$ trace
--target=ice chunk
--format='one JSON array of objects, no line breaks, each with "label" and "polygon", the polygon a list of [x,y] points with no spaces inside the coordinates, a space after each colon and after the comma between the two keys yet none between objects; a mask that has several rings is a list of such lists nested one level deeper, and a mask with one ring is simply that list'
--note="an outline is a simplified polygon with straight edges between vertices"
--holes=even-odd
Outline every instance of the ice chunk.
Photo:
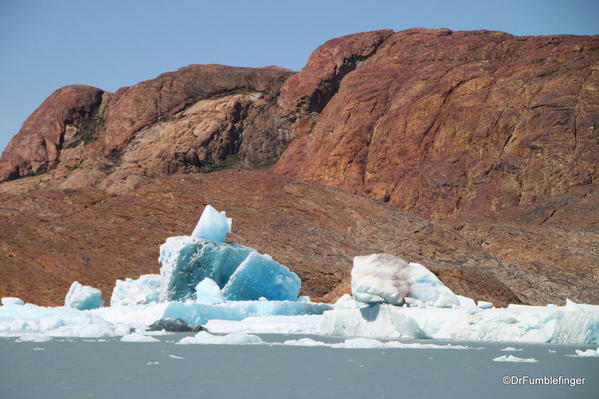
[{"label": "ice chunk", "polygon": [[352,296],[348,294],[344,294],[340,297],[339,297],[333,306],[336,309],[352,309],[361,308],[367,306],[365,303],[354,300]]},{"label": "ice chunk", "polygon": [[300,338],[302,339],[292,340],[288,340],[283,342],[282,345],[299,346],[307,346],[311,347],[318,346],[329,346],[331,345],[324,342],[314,340],[310,338]]},{"label": "ice chunk", "polygon": [[180,237],[170,237],[160,248],[160,256],[159,261],[163,264],[160,270],[161,282],[160,301],[195,299],[196,286],[205,278],[210,278],[216,282],[220,288],[224,287],[240,264],[255,250],[235,243],[218,243],[196,238],[184,236]]},{"label": "ice chunk", "polygon": [[325,312],[322,317],[321,334],[327,335],[390,339],[397,338],[425,338],[482,341],[527,342],[562,344],[596,344],[599,340],[597,333],[599,329],[599,311],[574,311],[541,307],[529,307],[521,306],[510,309],[488,309],[473,313],[466,309],[426,308],[399,307],[386,304],[381,304],[362,309],[337,309]]},{"label": "ice chunk", "polygon": [[351,282],[352,294],[357,301],[368,303],[379,303],[402,304],[407,296],[438,307],[446,307],[459,306],[460,302],[457,296],[440,281],[435,275],[422,265],[414,263],[408,263],[402,259],[388,254],[374,254],[372,255],[355,257],[351,274],[352,278]]},{"label": "ice chunk", "polygon": [[232,219],[226,217],[225,211],[219,212],[210,205],[206,205],[202,214],[196,226],[191,235],[194,238],[199,238],[215,242],[221,243],[225,242],[226,235],[232,231]]},{"label": "ice chunk", "polygon": [[430,302],[436,307],[446,307],[459,306],[459,298],[448,288],[430,271],[422,265],[415,263],[410,263],[409,281],[410,287],[409,296],[415,298],[419,299],[425,303]]},{"label": "ice chunk", "polygon": [[17,342],[33,342],[37,343],[48,342],[52,340],[52,337],[42,334],[37,334],[33,333],[35,334],[28,334],[20,336],[16,341]]},{"label": "ice chunk", "polygon": [[159,274],[148,274],[141,276],[137,279],[116,280],[115,286],[113,290],[110,302],[111,306],[121,306],[146,304],[158,302],[159,298],[161,280]]},{"label": "ice chunk", "polygon": [[242,320],[248,317],[256,316],[279,315],[297,315],[320,314],[332,307],[327,304],[301,302],[291,301],[232,301],[221,304],[209,305],[189,302],[185,303],[179,302],[173,302],[169,303],[162,317],[169,317],[183,319],[191,328],[205,324],[210,320],[216,319],[223,320]]},{"label": "ice chunk", "polygon": [[220,303],[224,302],[224,298],[221,293],[221,289],[215,281],[207,277],[197,284],[196,289],[196,302],[211,305]]},{"label": "ice chunk", "polygon": [[232,275],[222,291],[223,296],[229,300],[258,300],[261,296],[269,300],[293,300],[297,299],[301,286],[301,282],[298,276],[286,267],[281,265],[275,261],[269,256],[251,252]]},{"label": "ice chunk", "polygon": [[420,339],[429,338],[425,333],[409,315],[402,312],[395,311],[395,309],[404,309],[389,305],[376,305],[360,309],[336,309],[332,311],[324,312],[321,323],[321,334],[326,335],[392,339],[391,338],[416,338]]},{"label": "ice chunk", "polygon": [[171,358],[181,360],[179,359],[184,359],[184,357],[171,354],[168,356]]},{"label": "ice chunk", "polygon": [[475,301],[471,298],[459,295],[456,295],[459,301],[459,307],[465,309],[473,309],[477,308]]},{"label": "ice chunk", "polygon": [[241,333],[264,334],[319,334],[321,315],[310,315],[282,316],[265,316],[249,317],[242,320],[225,320],[213,319],[208,321],[204,326],[210,333]]},{"label": "ice chunk", "polygon": [[377,340],[365,338],[355,338],[353,339],[348,339],[341,343],[331,345],[331,347],[336,348],[345,348],[362,349],[381,348],[386,346],[383,342]]},{"label": "ice chunk", "polygon": [[[162,318],[149,325],[147,329],[152,332],[158,332],[162,331],[169,332],[193,332],[195,329],[190,328],[187,323],[183,320],[175,318]],[[199,330],[194,331],[198,332]]]},{"label": "ice chunk", "polygon": [[507,351],[505,352],[514,351],[520,351],[524,350],[520,348],[516,348],[512,346],[507,346],[509,347],[506,347],[500,350],[503,351]]},{"label": "ice chunk", "polygon": [[479,300],[477,303],[477,306],[482,309],[489,309],[493,307],[493,303],[488,302]]},{"label": "ice chunk", "polygon": [[575,350],[576,356],[579,357],[599,357],[599,347],[596,349],[589,349],[584,351],[580,350]]},{"label": "ice chunk", "polygon": [[206,344],[229,345],[236,345],[259,344],[263,343],[263,340],[257,336],[249,334],[228,334],[223,336],[213,335],[207,332],[203,331],[192,337],[186,337],[180,340],[177,344]]},{"label": "ice chunk", "polygon": [[353,297],[358,301],[366,303],[383,303],[399,304],[403,303],[404,297],[409,294],[409,264],[400,258],[385,254],[374,254],[366,256],[356,256],[353,260],[353,267],[351,271],[351,288]]},{"label": "ice chunk", "polygon": [[511,355],[503,355],[493,359],[493,361],[498,362],[518,362],[531,363],[535,363],[539,361],[533,358],[522,358]]},{"label": "ice chunk", "polygon": [[65,299],[65,306],[67,306],[82,310],[96,309],[102,307],[104,304],[101,291],[98,289],[88,286],[81,285],[78,281],[74,281],[70,287]]},{"label": "ice chunk", "polygon": [[144,335],[137,333],[131,333],[126,335],[121,338],[121,341],[126,342],[136,342],[151,343],[160,342],[159,340],[153,337]]},{"label": "ice chunk", "polygon": [[2,305],[5,306],[17,306],[24,305],[24,301],[19,298],[15,297],[3,297],[1,300]]}]

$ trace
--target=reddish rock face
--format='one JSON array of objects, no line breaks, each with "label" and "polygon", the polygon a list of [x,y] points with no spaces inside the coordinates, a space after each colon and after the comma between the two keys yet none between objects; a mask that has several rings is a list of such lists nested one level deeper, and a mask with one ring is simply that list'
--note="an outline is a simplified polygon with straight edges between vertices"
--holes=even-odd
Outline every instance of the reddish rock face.
[{"label": "reddish rock face", "polygon": [[[518,37],[498,32],[453,32],[446,30],[413,29],[389,35],[386,31],[354,35],[328,42],[315,51],[305,68],[286,82],[279,101],[286,107],[320,101],[322,97],[316,88],[327,88],[329,81],[340,80],[338,88],[308,131],[300,133],[275,167],[276,172],[361,193],[427,217],[444,218],[452,216],[483,215],[510,206],[531,204],[566,192],[573,187],[590,183],[598,176],[599,146],[596,130],[599,125],[599,38],[570,36]],[[362,60],[334,78],[334,66],[349,59],[346,49]]]},{"label": "reddish rock face", "polygon": [[236,164],[254,167],[272,164],[290,139],[279,127],[276,121],[279,113],[276,102],[280,87],[292,72],[279,67],[243,68],[218,65],[192,65],[131,87],[121,88],[114,95],[86,86],[71,86],[58,90],[26,121],[22,129],[9,144],[0,161],[0,180],[7,180],[53,169],[34,182],[35,187],[56,187],[67,188],[96,187],[112,192],[123,193],[146,182],[152,177],[179,172],[195,172],[208,171]]},{"label": "reddish rock face", "polygon": [[69,135],[73,133],[73,129],[84,127],[89,124],[98,112],[102,99],[103,91],[93,87],[81,85],[72,85],[57,90],[48,97],[44,102],[25,122],[20,131],[10,142],[4,151],[0,160],[0,181],[9,180],[36,173],[44,172],[59,161],[60,153],[64,143],[70,139]]}]

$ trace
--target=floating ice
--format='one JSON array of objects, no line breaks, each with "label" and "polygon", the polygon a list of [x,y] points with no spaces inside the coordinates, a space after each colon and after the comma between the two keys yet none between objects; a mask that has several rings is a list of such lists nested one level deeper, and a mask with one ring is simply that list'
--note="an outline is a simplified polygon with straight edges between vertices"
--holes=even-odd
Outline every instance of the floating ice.
[{"label": "floating ice", "polygon": [[575,350],[576,356],[579,357],[599,357],[599,347],[596,349],[589,349],[584,351],[580,350]]},{"label": "floating ice", "polygon": [[121,306],[146,304],[158,302],[159,298],[161,280],[160,275],[154,274],[141,275],[138,279],[116,280],[115,286],[112,293],[110,304],[112,306]]},{"label": "floating ice", "polygon": [[314,340],[310,338],[300,338],[302,339],[292,340],[288,340],[283,342],[282,345],[297,346],[307,346],[311,347],[318,346],[329,346],[331,345],[324,342]]},{"label": "floating ice", "polygon": [[358,301],[368,303],[377,303],[384,302],[394,304],[401,304],[410,291],[409,282],[409,267],[408,263],[401,259],[387,254],[374,254],[367,256],[355,256],[353,262],[353,267],[351,271],[351,287],[353,297]]},{"label": "floating ice", "polygon": [[207,332],[203,331],[192,337],[186,337],[180,340],[177,344],[206,344],[229,345],[236,345],[259,344],[263,343],[263,340],[257,336],[249,334],[228,334],[223,336],[213,335]]},{"label": "floating ice", "polygon": [[67,306],[82,310],[88,310],[102,307],[105,304],[102,298],[102,294],[100,290],[89,286],[85,286],[75,281],[70,287],[65,299],[65,306]]},{"label": "floating ice", "polygon": [[299,315],[297,316],[269,316],[249,317],[242,320],[225,320],[213,319],[208,321],[204,326],[210,333],[241,333],[264,334],[318,334],[322,315]]},{"label": "floating ice", "polygon": [[210,205],[206,205],[202,214],[196,226],[191,235],[194,238],[199,238],[220,243],[225,242],[226,235],[232,231],[232,219],[226,217],[225,211],[219,212]]},{"label": "floating ice", "polygon": [[26,334],[28,335],[23,335],[19,337],[16,341],[17,342],[34,342],[39,343],[44,342],[48,342],[52,340],[52,337],[42,334]]},{"label": "floating ice", "polygon": [[309,338],[304,338],[296,340],[289,340],[282,343],[282,345],[303,346],[324,346],[334,348],[359,349],[387,348],[416,349],[449,349],[460,350],[477,349],[470,346],[447,344],[435,344],[413,343],[406,343],[398,341],[389,341],[385,342],[373,339],[363,338],[357,338],[349,339],[339,343],[326,343],[321,341],[317,341]]},{"label": "floating ice", "polygon": [[562,308],[530,307],[521,306],[510,309],[489,309],[473,313],[463,309],[418,308],[404,307],[383,304],[361,309],[337,309],[324,312],[321,324],[321,334],[325,335],[389,339],[400,338],[427,338],[457,340],[552,343],[557,344],[572,344],[581,343],[594,344],[599,342],[599,311],[572,311]]},{"label": "floating ice", "polygon": [[210,305],[217,304],[221,303],[225,301],[220,288],[216,282],[210,278],[206,278],[196,285],[196,302]]},{"label": "floating ice", "polygon": [[340,297],[339,297],[333,306],[336,309],[354,309],[361,308],[367,306],[365,303],[354,300],[351,295],[347,294],[344,294]]},{"label": "floating ice", "polygon": [[326,304],[305,302],[287,301],[230,301],[226,303],[211,305],[189,302],[185,303],[179,302],[173,302],[169,303],[162,317],[168,317],[177,318],[183,320],[191,327],[201,326],[214,319],[225,320],[242,320],[248,317],[255,316],[282,315],[298,315],[321,314],[332,307]]},{"label": "floating ice", "polygon": [[184,359],[184,357],[179,356],[171,354],[170,353],[169,357],[175,359]]},{"label": "floating ice", "polygon": [[271,300],[276,300],[280,301],[297,299],[301,286],[301,282],[298,276],[287,268],[274,261],[270,256],[252,252],[248,256],[239,266],[232,275],[222,291],[223,296],[229,300],[257,300],[261,297]]},{"label": "floating ice", "polygon": [[213,279],[222,290],[222,295],[229,300],[256,300],[262,297],[271,300],[296,300],[302,283],[296,275],[284,266],[274,261],[270,256],[258,254],[255,250],[235,243],[219,243],[188,237],[171,237],[161,247],[161,255],[159,260],[162,264],[161,271],[162,284],[160,297],[161,301],[195,299],[197,285],[206,278]]},{"label": "floating ice", "polygon": [[503,355],[493,359],[493,361],[498,362],[516,362],[531,363],[535,363],[539,361],[533,358],[522,358],[511,355]]},{"label": "floating ice", "polygon": [[136,333],[131,333],[126,335],[121,338],[121,341],[126,342],[132,342],[151,343],[160,342],[159,340],[153,337]]},{"label": "floating ice", "polygon": [[516,348],[512,346],[507,346],[509,347],[506,347],[500,350],[503,351],[507,351],[505,352],[512,351],[520,351],[524,350],[520,348]]},{"label": "floating ice", "polygon": [[348,339],[341,343],[331,345],[331,347],[336,348],[350,348],[359,349],[380,348],[385,347],[385,343],[377,340],[365,338],[355,338],[353,339]]},{"label": "floating ice", "polygon": [[431,272],[420,264],[406,262],[400,258],[386,254],[375,254],[355,257],[351,274],[352,276],[351,284],[353,297],[358,301],[366,303],[379,303],[402,304],[407,296],[438,307],[446,307],[459,306],[460,302],[457,296],[450,290]]},{"label": "floating ice", "polygon": [[215,281],[220,288],[224,287],[233,273],[249,254],[256,250],[234,243],[219,243],[191,237],[181,236],[183,237],[170,237],[160,248],[160,256],[159,260],[162,264],[160,271],[162,282],[160,296],[160,301],[195,299],[195,288],[205,278],[210,278]]},{"label": "floating ice", "polygon": [[3,297],[1,300],[2,307],[3,306],[17,306],[24,305],[24,301],[19,298],[15,297]]},{"label": "floating ice", "polygon": [[435,275],[422,265],[415,263],[410,263],[410,274],[409,279],[410,287],[409,296],[415,298],[419,299],[425,303],[432,302],[434,307],[447,307],[458,306],[460,302],[457,296],[438,279]]}]

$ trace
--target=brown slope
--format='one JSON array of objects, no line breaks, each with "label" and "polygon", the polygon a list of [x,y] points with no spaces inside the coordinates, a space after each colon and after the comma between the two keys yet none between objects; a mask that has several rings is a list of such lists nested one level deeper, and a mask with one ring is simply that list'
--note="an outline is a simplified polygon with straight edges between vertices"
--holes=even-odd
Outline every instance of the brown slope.
[{"label": "brown slope", "polygon": [[[597,233],[558,229],[547,226],[541,231],[516,225],[446,224],[426,220],[403,212],[379,202],[333,188],[295,181],[263,171],[222,171],[203,175],[178,175],[157,179],[125,195],[111,195],[99,190],[39,190],[27,196],[3,194],[0,201],[0,296],[15,295],[41,304],[60,304],[73,279],[100,287],[107,300],[115,279],[159,272],[158,247],[168,236],[189,234],[205,204],[209,203],[228,212],[234,220],[234,234],[229,238],[268,253],[298,273],[304,282],[302,293],[331,301],[349,289],[349,274],[352,256],[376,252],[389,252],[427,265],[458,293],[503,304],[522,301],[532,303],[561,302],[568,296],[577,301],[598,302],[594,276],[585,268],[597,253]],[[547,271],[542,273],[518,262],[526,254],[531,254]],[[542,257],[537,255],[558,244],[565,234],[570,240],[570,251],[550,251]],[[563,265],[553,271],[545,267],[556,253],[566,260]],[[534,243],[533,249],[522,246],[522,242]]]}]

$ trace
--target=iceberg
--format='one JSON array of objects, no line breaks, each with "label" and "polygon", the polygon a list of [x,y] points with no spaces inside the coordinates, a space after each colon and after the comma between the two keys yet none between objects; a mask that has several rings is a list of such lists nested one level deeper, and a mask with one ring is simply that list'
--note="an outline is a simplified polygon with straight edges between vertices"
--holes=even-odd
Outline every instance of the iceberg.
[{"label": "iceberg", "polygon": [[220,243],[225,243],[226,235],[232,231],[232,219],[226,217],[226,212],[219,212],[210,205],[206,205],[202,214],[198,222],[191,235],[194,238],[198,238]]},{"label": "iceberg", "polygon": [[218,285],[215,281],[209,278],[204,278],[196,287],[196,302],[209,305],[218,304],[224,302],[225,300]]},{"label": "iceberg", "polygon": [[118,306],[139,305],[153,303],[159,301],[161,279],[159,274],[148,274],[141,276],[137,279],[116,280],[110,302],[110,306]]},{"label": "iceberg", "polygon": [[210,278],[216,282],[220,288],[224,287],[240,264],[255,250],[235,243],[219,243],[192,237],[183,236],[168,238],[165,244],[160,247],[160,255],[159,262],[163,263],[160,270],[161,282],[160,301],[166,301],[195,299],[195,288],[204,278]]},{"label": "iceberg", "polygon": [[519,306],[515,308],[498,309],[496,308],[472,312],[467,309],[427,308],[401,307],[385,304],[380,304],[361,309],[336,309],[324,312],[321,321],[321,334],[326,335],[385,339],[406,338],[424,339],[428,338],[439,339],[477,341],[531,342],[561,344],[574,344],[578,343],[595,344],[599,342],[599,311],[594,310],[580,311],[569,310],[564,307],[560,308],[534,307]]},{"label": "iceberg", "polygon": [[366,256],[356,256],[353,260],[353,266],[351,272],[351,288],[353,297],[358,301],[366,303],[383,303],[399,304],[403,303],[404,297],[409,295],[410,289],[408,280],[409,276],[409,264],[400,258],[385,254],[374,254]]},{"label": "iceberg", "polygon": [[274,261],[270,256],[252,252],[248,256],[235,271],[221,292],[227,300],[257,300],[262,297],[275,301],[293,300],[297,299],[301,286],[301,282],[298,276],[287,268]]},{"label": "iceberg", "polygon": [[239,321],[254,316],[289,315],[300,315],[321,314],[326,310],[331,309],[331,305],[318,303],[290,301],[227,301],[229,302],[219,304],[211,305],[189,302],[169,302],[162,317],[176,318],[184,321],[191,327],[203,326],[210,320],[216,319],[221,320],[230,320]]},{"label": "iceberg", "polygon": [[577,357],[599,357],[599,347],[596,349],[588,349],[584,351],[580,350],[575,350],[576,355],[574,356]]},{"label": "iceberg", "polygon": [[3,297],[1,300],[2,307],[3,306],[17,306],[24,305],[24,301],[19,298],[13,297]]},{"label": "iceberg", "polygon": [[311,334],[318,335],[320,330],[321,315],[291,315],[293,316],[280,315],[274,316],[270,315],[268,316],[254,316],[239,320],[232,320],[210,319],[203,327],[211,333],[241,333],[264,334]]},{"label": "iceberg", "polygon": [[355,257],[351,274],[351,285],[353,297],[358,301],[371,304],[381,303],[398,304],[404,303],[406,297],[439,307],[451,307],[460,305],[460,299],[431,272],[425,266],[415,263],[408,263],[402,259],[388,254],[374,254],[372,255]]},{"label": "iceberg", "polygon": [[503,355],[493,359],[493,361],[498,362],[512,362],[531,363],[535,363],[539,361],[533,358],[522,358],[511,355]]},{"label": "iceberg", "polygon": [[121,339],[122,342],[132,342],[151,343],[160,342],[159,340],[153,337],[136,333],[129,333],[131,334],[124,335]]},{"label": "iceberg", "polygon": [[65,299],[65,306],[67,306],[82,310],[86,310],[99,308],[103,306],[104,302],[102,298],[102,294],[100,290],[89,286],[85,286],[75,281],[70,287]]},{"label": "iceberg", "polygon": [[268,255],[259,254],[256,250],[234,243],[224,241],[226,235],[224,225],[230,230],[231,220],[208,205],[205,209],[192,236],[169,237],[160,248],[159,261],[162,265],[160,271],[161,281],[159,301],[211,300],[202,293],[197,294],[197,289],[209,289],[208,285],[198,285],[206,278],[213,280],[221,291],[224,299],[232,301],[249,300],[256,300],[263,297],[269,300],[297,300],[301,285],[300,279],[286,267],[276,262]]},{"label": "iceberg", "polygon": [[192,337],[186,337],[180,340],[177,344],[206,344],[231,345],[262,344],[264,341],[257,336],[249,334],[228,334],[223,336],[213,335],[207,332],[203,331]]}]

